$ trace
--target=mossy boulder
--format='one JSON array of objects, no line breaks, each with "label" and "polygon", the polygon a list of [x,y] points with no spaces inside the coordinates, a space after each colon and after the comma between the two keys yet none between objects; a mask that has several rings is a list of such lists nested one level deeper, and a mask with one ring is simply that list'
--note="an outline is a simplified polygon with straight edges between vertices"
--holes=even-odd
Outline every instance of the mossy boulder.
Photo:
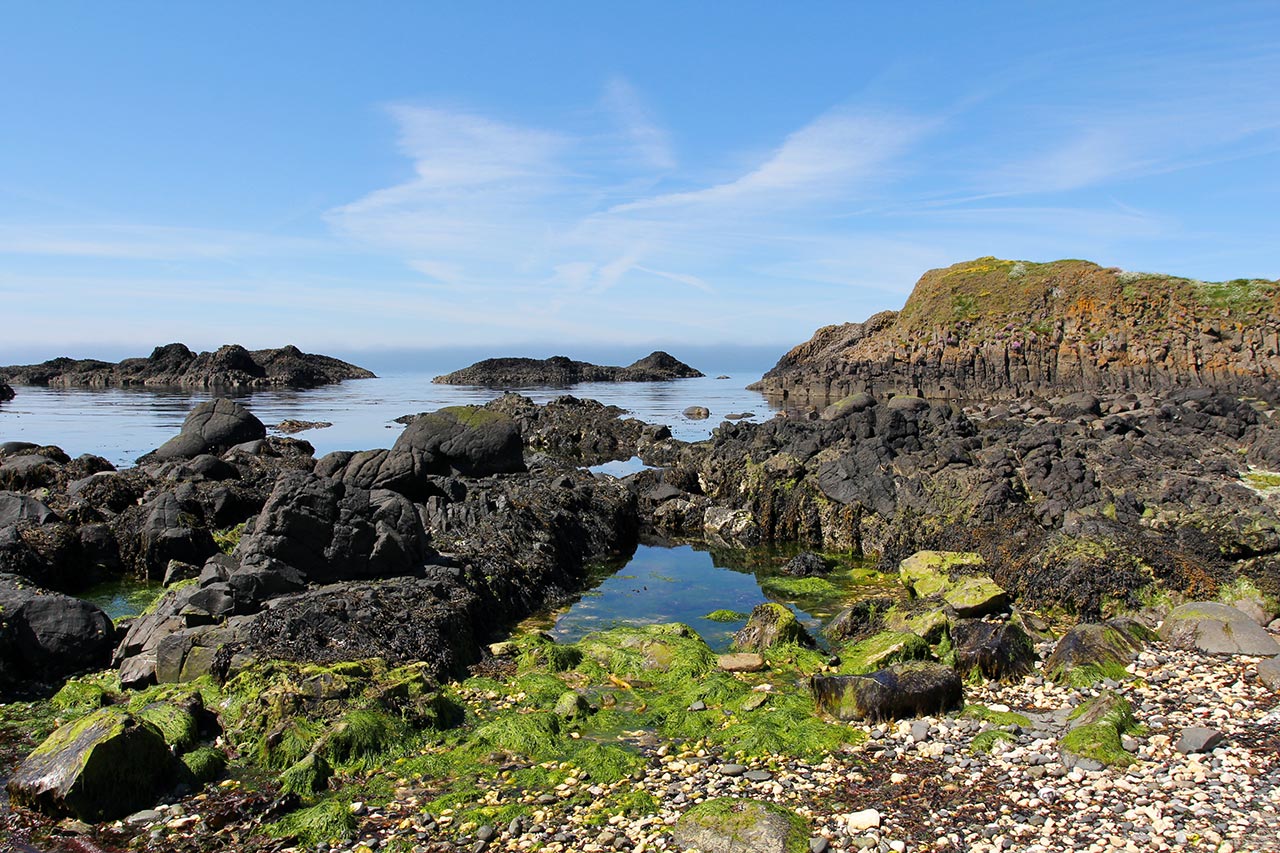
[{"label": "mossy boulder", "polygon": [[775,602],[767,602],[754,608],[746,626],[734,635],[733,646],[736,650],[762,652],[777,645],[792,644],[811,647],[815,644],[812,638],[790,609],[783,605]]},{"label": "mossy boulder", "polygon": [[116,705],[101,709],[56,730],[16,768],[6,787],[13,802],[56,816],[69,814],[89,822],[114,819],[151,805],[179,774],[179,768],[159,729]]},{"label": "mossy boulder", "polygon": [[841,672],[848,674],[863,674],[875,671],[894,663],[928,659],[931,655],[929,643],[917,634],[897,631],[886,631],[840,649]]},{"label": "mossy boulder", "polygon": [[885,669],[865,675],[813,676],[810,680],[810,688],[818,708],[841,720],[867,720],[871,721],[910,718],[956,710],[963,706],[963,684],[954,668],[937,663],[915,662],[894,665]]},{"label": "mossy boulder", "polygon": [[1017,623],[1010,621],[990,621],[978,619],[958,619],[951,626],[951,638],[955,656],[954,665],[963,677],[977,672],[985,679],[1002,681],[1015,680],[1031,672],[1034,667],[1036,655],[1032,640]]},{"label": "mossy boulder", "polygon": [[1045,673],[1052,680],[1077,686],[1086,686],[1107,679],[1122,680],[1128,677],[1127,667],[1147,643],[1155,638],[1154,632],[1134,620],[1120,618],[1101,623],[1084,623],[1074,626],[1058,642],[1045,664]]},{"label": "mossy boulder", "polygon": [[704,801],[683,814],[672,829],[672,837],[680,849],[691,849],[706,853],[798,853],[808,850],[808,825],[804,819],[790,810],[772,803],[746,799],[724,797]]},{"label": "mossy boulder", "polygon": [[943,599],[960,618],[970,618],[1003,612],[1008,609],[1010,600],[1008,593],[985,574],[961,577],[948,589],[942,593]]},{"label": "mossy boulder", "polygon": [[1088,770],[1100,770],[1106,767],[1125,767],[1135,762],[1134,756],[1123,748],[1121,737],[1127,733],[1140,731],[1131,704],[1121,696],[1111,691],[1105,691],[1092,699],[1079,705],[1070,715],[1070,728],[1060,741],[1059,748],[1061,760],[1066,767]]},{"label": "mossy boulder", "polygon": [[1160,627],[1159,637],[1174,648],[1195,649],[1212,654],[1267,656],[1280,655],[1280,645],[1269,633],[1246,614],[1236,608],[1216,602],[1191,602],[1178,607],[1169,613]]}]

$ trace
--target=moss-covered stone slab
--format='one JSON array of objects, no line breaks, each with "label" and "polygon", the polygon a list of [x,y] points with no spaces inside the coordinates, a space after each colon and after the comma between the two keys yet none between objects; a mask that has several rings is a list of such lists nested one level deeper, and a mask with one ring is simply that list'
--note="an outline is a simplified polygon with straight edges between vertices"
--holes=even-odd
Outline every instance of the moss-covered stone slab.
[{"label": "moss-covered stone slab", "polygon": [[1246,614],[1236,608],[1216,602],[1191,602],[1180,606],[1171,611],[1162,624],[1159,633],[1161,640],[1176,648],[1198,650],[1213,654],[1267,656],[1280,655],[1280,645],[1269,633]]},{"label": "moss-covered stone slab", "polygon": [[914,612],[908,608],[894,607],[884,616],[884,626],[891,631],[913,633],[931,643],[938,643],[948,631],[950,621],[944,609],[940,607],[936,607]]},{"label": "moss-covered stone slab", "polygon": [[929,643],[918,635],[910,632],[886,631],[840,649],[841,671],[848,674],[862,674],[876,671],[895,663],[928,659],[931,655]]},{"label": "moss-covered stone slab", "polygon": [[895,665],[867,675],[813,676],[810,680],[810,688],[819,709],[841,720],[863,720],[874,721],[911,718],[957,710],[963,706],[963,686],[956,669],[938,663],[916,662]]},{"label": "moss-covered stone slab", "polygon": [[784,605],[774,602],[767,602],[754,608],[746,626],[734,635],[733,644],[734,650],[761,652],[778,645],[790,643],[805,646],[814,646],[814,641],[792,611]]},{"label": "moss-covered stone slab", "polygon": [[681,850],[694,850],[700,853],[801,853],[808,850],[807,822],[797,814],[777,804],[753,800],[725,797],[706,801],[690,809],[677,821],[672,830],[672,837]]},{"label": "moss-covered stone slab", "polygon": [[114,819],[152,805],[180,770],[160,731],[153,724],[137,718],[118,706],[103,708],[56,730],[16,768],[6,787],[13,802],[56,816],[69,815],[91,822]]},{"label": "moss-covered stone slab", "polygon": [[955,612],[960,618],[972,618],[1008,611],[1010,600],[1008,593],[990,578],[984,575],[964,576],[955,581],[952,586],[942,592],[943,599]]},{"label": "moss-covered stone slab", "polygon": [[920,598],[941,597],[959,617],[968,618],[1003,612],[1008,609],[1010,602],[1009,594],[987,575],[974,571],[985,566],[985,562],[979,554],[967,552],[920,551],[903,560],[899,567],[900,580],[913,596]]},{"label": "moss-covered stone slab", "polygon": [[952,577],[954,569],[963,567],[978,568],[986,565],[980,554],[968,552],[918,551],[902,561],[899,566],[899,576],[901,581],[915,596],[923,598],[935,595],[941,595],[953,586]]}]

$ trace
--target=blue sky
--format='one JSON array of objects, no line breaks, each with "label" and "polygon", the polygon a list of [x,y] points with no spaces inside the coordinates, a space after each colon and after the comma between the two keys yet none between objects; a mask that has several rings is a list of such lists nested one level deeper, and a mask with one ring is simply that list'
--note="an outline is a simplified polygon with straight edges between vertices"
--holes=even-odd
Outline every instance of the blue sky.
[{"label": "blue sky", "polygon": [[899,306],[923,270],[983,255],[1042,260],[1078,256],[1117,266],[1211,279],[1280,276],[1280,6],[1274,3],[485,3],[309,3],[16,3],[7,5],[0,37],[0,280],[5,352],[147,352],[155,343],[297,345],[316,350],[473,346],[513,355],[524,349],[740,344],[788,347],[819,327]]}]

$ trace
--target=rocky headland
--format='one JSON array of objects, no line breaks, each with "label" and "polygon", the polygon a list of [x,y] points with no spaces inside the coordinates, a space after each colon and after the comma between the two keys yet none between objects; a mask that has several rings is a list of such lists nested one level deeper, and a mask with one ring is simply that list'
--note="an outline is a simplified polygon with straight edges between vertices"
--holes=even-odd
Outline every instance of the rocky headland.
[{"label": "rocky headland", "polygon": [[[34,849],[414,851],[731,851],[1272,850],[1280,833],[1280,436],[1269,395],[1244,390],[1270,355],[1249,343],[1259,360],[1246,369],[1107,374],[1159,378],[1139,388],[1066,372],[1020,396],[906,393],[923,387],[845,388],[831,371],[823,395],[763,423],[723,423],[707,441],[690,443],[594,401],[563,397],[541,406],[521,396],[409,416],[392,448],[315,455],[306,441],[273,436],[244,406],[218,399],[195,408],[177,436],[123,471],[96,457],[15,442],[0,446],[0,685],[0,766],[12,803],[0,806],[3,831]],[[699,542],[759,576],[767,600],[748,614],[721,610],[707,618],[734,624],[733,648],[719,655],[687,625],[622,625],[562,644],[517,623],[584,592],[602,567],[620,566],[639,540]],[[145,613],[117,624],[75,594],[97,579],[125,575],[162,581],[166,591]],[[819,635],[807,632],[786,604],[840,596]],[[591,474],[583,466],[638,456],[652,467],[623,478]],[[1270,320],[1235,332],[1251,341],[1275,338]],[[1037,270],[1004,271],[1008,294]],[[822,374],[807,356],[779,365]]]},{"label": "rocky headland", "polygon": [[516,388],[538,386],[566,386],[589,382],[652,382],[702,377],[702,373],[662,351],[657,351],[625,367],[596,365],[559,356],[543,359],[511,357],[487,359],[457,371],[437,377],[432,381],[442,384]]},{"label": "rocky headland", "polygon": [[179,342],[155,348],[149,357],[126,359],[118,363],[61,357],[38,364],[0,367],[0,376],[15,384],[60,387],[93,387],[138,386],[226,389],[277,388],[311,388],[351,379],[374,378],[372,372],[332,357],[302,352],[294,346],[251,351],[234,344],[221,347],[217,351],[196,353]]},{"label": "rocky headland", "polygon": [[879,312],[864,322],[827,326],[785,355],[757,386],[768,396],[795,404],[825,405],[854,393],[915,395],[933,399],[1008,400],[1053,396],[1080,390],[1102,393],[1151,393],[1201,387],[1280,402],[1280,282],[1244,279],[1210,283],[1157,274],[1133,273],[1074,259],[1041,264],[987,257],[928,272],[920,279],[901,311]]}]

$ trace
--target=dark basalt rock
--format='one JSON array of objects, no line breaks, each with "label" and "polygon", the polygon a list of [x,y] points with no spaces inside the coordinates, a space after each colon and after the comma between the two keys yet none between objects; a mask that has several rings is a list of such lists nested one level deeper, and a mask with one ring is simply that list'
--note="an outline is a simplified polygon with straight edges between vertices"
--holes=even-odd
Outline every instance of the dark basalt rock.
[{"label": "dark basalt rock", "polygon": [[14,399],[15,393],[12,387],[4,381],[0,381],[0,402],[5,402]]},{"label": "dark basalt rock", "polygon": [[329,478],[301,472],[284,472],[278,479],[250,534],[241,541],[237,554],[241,564],[229,581],[236,589],[242,576],[250,573],[281,572],[309,583],[329,583],[340,580],[406,575],[420,570],[431,554],[417,509],[402,495],[386,490],[366,490]]},{"label": "dark basalt rock", "polygon": [[806,552],[796,556],[783,565],[779,570],[781,574],[799,578],[824,576],[830,573],[831,568],[825,559],[813,552]]},{"label": "dark basalt rock", "polygon": [[955,669],[938,663],[919,662],[898,664],[864,676],[813,676],[810,680],[810,688],[819,709],[841,720],[857,720],[878,721],[942,714],[959,708],[963,703],[963,690],[961,680]]},{"label": "dark basalt rock", "polygon": [[101,609],[85,601],[35,587],[24,579],[13,575],[0,575],[0,689],[21,682],[46,683],[75,672],[99,669],[109,660],[115,636],[111,621]]},{"label": "dark basalt rock", "polygon": [[626,367],[604,366],[572,360],[564,356],[556,356],[546,359],[516,358],[497,358],[484,360],[458,371],[433,378],[433,382],[444,384],[506,387],[565,386],[586,382],[618,382],[629,381],[650,382],[684,378],[702,377],[703,374],[662,351],[656,351]]},{"label": "dark basalt rock", "polygon": [[188,459],[205,454],[220,454],[236,445],[265,438],[266,426],[245,407],[229,399],[218,398],[198,405],[188,414],[178,435],[139,460],[139,464],[176,459]]},{"label": "dark basalt rock", "polygon": [[1033,670],[1036,658],[1033,641],[1019,625],[1011,621],[990,621],[978,619],[957,619],[949,626],[955,653],[955,667],[962,676],[977,670],[985,679],[1004,681],[1019,679]]},{"label": "dark basalt rock", "polygon": [[315,387],[351,379],[374,378],[370,371],[328,356],[303,353],[295,347],[249,351],[238,345],[226,345],[214,352],[195,353],[180,343],[156,347],[149,357],[125,359],[117,364],[96,360],[77,360],[64,357],[33,365],[0,368],[13,383],[67,387],[88,386],[124,386],[139,385],[163,387],[228,388]]}]

